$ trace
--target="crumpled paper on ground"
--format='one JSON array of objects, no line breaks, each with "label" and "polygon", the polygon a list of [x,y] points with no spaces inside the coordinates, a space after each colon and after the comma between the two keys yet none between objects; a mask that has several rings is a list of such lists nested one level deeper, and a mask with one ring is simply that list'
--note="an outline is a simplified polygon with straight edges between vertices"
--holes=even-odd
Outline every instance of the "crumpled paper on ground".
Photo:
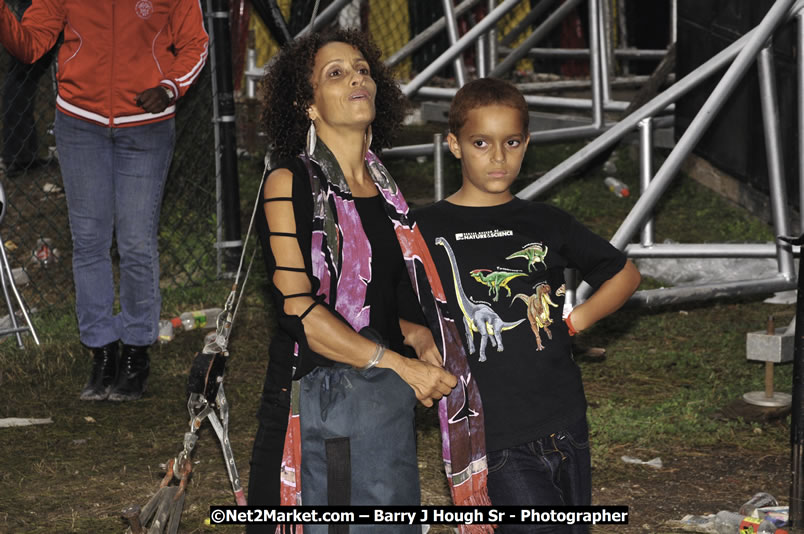
[{"label": "crumpled paper on ground", "polygon": [[646,465],[660,470],[663,466],[661,458],[657,457],[650,460],[646,461],[636,458],[628,456],[621,456],[621,460],[626,463]]},{"label": "crumpled paper on ground", "polygon": [[53,423],[52,418],[38,418],[40,419],[32,418],[20,418],[12,417],[10,418],[4,418],[0,419],[0,428],[5,428],[23,426],[27,426],[43,424],[48,424]]}]

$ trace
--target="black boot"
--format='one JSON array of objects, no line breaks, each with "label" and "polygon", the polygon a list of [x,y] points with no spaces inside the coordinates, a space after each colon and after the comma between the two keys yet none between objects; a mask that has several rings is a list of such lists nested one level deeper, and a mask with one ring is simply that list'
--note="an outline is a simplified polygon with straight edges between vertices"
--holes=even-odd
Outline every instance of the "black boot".
[{"label": "black boot", "polygon": [[118,375],[108,397],[112,401],[126,401],[139,399],[145,391],[149,372],[149,366],[148,346],[136,346],[123,344]]},{"label": "black boot", "polygon": [[118,363],[118,342],[117,341],[98,348],[91,348],[94,360],[90,378],[79,396],[81,400],[104,400],[108,397],[112,385],[115,381],[117,375]]}]

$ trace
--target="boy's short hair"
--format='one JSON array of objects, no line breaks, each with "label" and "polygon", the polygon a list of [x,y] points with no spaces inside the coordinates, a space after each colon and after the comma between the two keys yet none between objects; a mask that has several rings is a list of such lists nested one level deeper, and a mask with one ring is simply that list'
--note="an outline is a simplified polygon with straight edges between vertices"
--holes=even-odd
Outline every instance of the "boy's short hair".
[{"label": "boy's short hair", "polygon": [[459,89],[452,101],[449,112],[448,121],[450,132],[457,136],[466,122],[469,111],[483,106],[496,105],[508,106],[518,111],[522,118],[523,133],[528,133],[529,115],[527,104],[521,92],[512,84],[506,81],[494,78],[481,78],[469,82]]}]

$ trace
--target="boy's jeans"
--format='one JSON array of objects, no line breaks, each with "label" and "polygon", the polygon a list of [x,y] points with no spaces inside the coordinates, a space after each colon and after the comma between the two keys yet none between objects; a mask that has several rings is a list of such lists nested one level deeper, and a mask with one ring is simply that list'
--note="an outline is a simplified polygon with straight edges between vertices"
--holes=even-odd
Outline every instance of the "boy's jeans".
[{"label": "boy's jeans", "polygon": [[[488,482],[489,495],[493,505],[554,506],[587,506],[591,504],[591,465],[587,422],[585,417],[560,432],[516,447],[488,452],[489,473]],[[499,533],[538,533],[583,534],[588,532],[588,525],[509,525],[500,525]]]},{"label": "boy's jeans", "polygon": [[[80,339],[87,347],[100,347],[118,340],[126,344],[140,346],[149,345],[157,339],[161,300],[159,285],[159,259],[157,247],[157,231],[164,186],[172,157],[175,138],[173,119],[137,126],[111,128],[72,117],[56,111],[55,133],[66,196],[73,244],[73,273],[76,291],[76,305]],[[113,315],[115,292],[110,248],[115,235],[120,261],[120,315]]]}]

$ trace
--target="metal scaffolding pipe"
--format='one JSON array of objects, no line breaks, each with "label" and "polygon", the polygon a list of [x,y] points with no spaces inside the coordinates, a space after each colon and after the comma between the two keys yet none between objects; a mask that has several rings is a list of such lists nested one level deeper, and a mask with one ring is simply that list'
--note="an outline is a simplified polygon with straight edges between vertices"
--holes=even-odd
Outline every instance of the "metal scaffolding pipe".
[{"label": "metal scaffolding pipe", "polygon": [[[352,1],[350,0],[334,0],[327,8],[316,16],[312,30],[317,31],[337,16],[344,7]],[[294,38],[298,38],[305,35],[311,31],[311,27],[308,23]]]},{"label": "metal scaffolding pipe", "polygon": [[433,139],[434,177],[434,201],[438,201],[443,200],[445,187],[444,188],[443,155],[443,148],[442,144],[443,134],[439,133],[435,133]]},{"label": "metal scaffolding pipe", "polygon": [[608,0],[604,0],[598,3],[598,19],[599,55],[601,79],[602,101],[607,103],[610,99],[610,74],[613,62],[613,56],[610,44],[610,11],[608,8]]},{"label": "metal scaffolding pipe", "polygon": [[637,202],[611,240],[615,247],[622,249],[635,233],[646,216],[653,209],[693,147],[698,142],[718,111],[727,100],[767,40],[789,12],[794,0],[779,0],[773,4],[768,13],[757,27],[693,120],[653,179],[650,186]]},{"label": "metal scaffolding pipe", "polygon": [[[246,73],[256,70],[257,66],[257,56],[256,49],[250,45],[246,52]],[[246,75],[246,97],[253,100],[256,96],[256,89],[257,83],[253,77]],[[250,36],[250,41],[253,41],[253,31]]]},{"label": "metal scaffolding pipe", "polygon": [[[549,9],[555,2],[555,0],[541,0],[534,6],[532,6],[528,14],[523,17],[517,25],[501,38],[500,45],[506,47],[512,43],[523,31]],[[493,4],[493,0],[490,0],[490,4]]]},{"label": "metal scaffolding pipe", "polygon": [[589,14],[590,68],[590,77],[592,81],[592,120],[595,127],[602,128],[604,124],[603,117],[603,105],[604,101],[603,94],[602,67],[600,43],[600,19],[598,15],[598,11],[599,0],[589,0]]},{"label": "metal scaffolding pipe", "polygon": [[[445,28],[446,24],[445,17],[442,16],[428,27],[413,38],[401,48],[385,60],[385,65],[389,67],[393,67],[409,56],[432,38],[439,34]],[[455,16],[458,18],[481,0],[465,0],[458,5],[454,7]]]},{"label": "metal scaffolding pipe", "polygon": [[287,24],[277,3],[276,0],[251,0],[251,4],[259,17],[268,29],[271,35],[280,47],[292,40]]},{"label": "metal scaffolding pipe", "polygon": [[[497,44],[498,34],[496,28],[492,27],[487,34],[488,44],[488,58],[487,71],[493,69],[498,62],[498,42]],[[495,0],[488,0],[487,7],[487,11],[490,12],[495,8]]]},{"label": "metal scaffolding pipe", "polygon": [[[545,57],[551,57],[571,59],[583,59],[589,56],[589,48],[575,48],[571,49],[563,48],[550,48],[534,47],[527,51],[527,56],[540,58]],[[615,57],[624,59],[639,60],[661,60],[666,54],[667,50],[657,49],[616,48],[613,52]],[[499,46],[499,51],[504,54],[511,53],[512,48]]]},{"label": "metal scaffolding pipe", "polygon": [[[527,82],[514,84],[523,92],[554,91],[580,89],[587,89],[591,87],[591,80],[576,79],[574,80],[568,80],[537,82]],[[611,80],[611,87],[638,87],[646,83],[650,79],[650,75],[631,75],[629,76],[617,77]]]},{"label": "metal scaffolding pipe", "polygon": [[[643,194],[650,185],[653,171],[653,127],[651,118],[646,118],[639,122],[640,140],[640,190]],[[654,243],[654,223],[652,217],[645,222],[642,229],[641,236],[641,243],[643,247],[651,247]]]},{"label": "metal scaffolding pipe", "polygon": [[[789,235],[788,213],[786,205],[787,196],[785,183],[776,88],[775,68],[773,63],[772,44],[768,44],[761,49],[758,59],[758,69],[764,132],[768,169],[771,211],[776,235]],[[795,278],[793,258],[788,246],[777,243],[777,254],[780,273],[787,278],[791,279]]]},{"label": "metal scaffolding pipe", "polygon": [[499,20],[515,7],[520,0],[505,0],[458,40],[455,44],[451,46],[406,85],[401,89],[406,96],[412,95],[449,62],[459,55],[463,50],[472,45],[478,36],[488,31]]},{"label": "metal scaffolding pipe", "polygon": [[479,36],[476,43],[475,59],[477,78],[483,78],[487,76],[487,48],[488,34],[484,34]]},{"label": "metal scaffolding pipe", "polygon": [[[751,39],[762,43],[765,39],[755,39],[759,34],[759,26],[743,36],[647,103],[616,124],[608,131],[586,145],[572,156],[555,167],[541,178],[520,191],[517,195],[522,198],[529,199],[546,190],[585,165],[591,160],[617,142],[637,125],[639,121],[647,117],[653,116],[697,86],[700,82],[726,66]],[[796,10],[804,8],[804,0],[797,0]],[[787,5],[792,0],[784,0]],[[764,28],[762,33],[767,33]]]},{"label": "metal scaffolding pipe", "polygon": [[[594,108],[594,101],[589,99],[545,96],[541,95],[525,95],[525,100],[529,105],[570,109],[575,109],[588,110]],[[427,87],[423,87],[418,90],[418,95],[425,98],[434,98],[450,100],[455,96],[457,89],[453,88]],[[603,108],[610,111],[624,111],[630,103],[622,101],[611,101]],[[407,86],[402,84],[403,93]]]},{"label": "metal scaffolding pipe", "polygon": [[[442,0],[442,3],[446,20],[446,27],[449,41],[452,46],[458,41],[458,30],[456,17],[452,0]],[[458,87],[462,87],[466,82],[466,71],[463,59],[462,54],[458,54],[453,61],[453,68],[456,82]]]},{"label": "metal scaffolding pipe", "polygon": [[723,297],[734,297],[767,294],[787,290],[796,287],[796,283],[779,275],[772,278],[719,282],[720,283],[700,284],[638,291],[629,299],[629,303],[635,303],[649,307],[674,304],[685,302],[697,302],[710,300]]},{"label": "metal scaffolding pipe", "polygon": [[[490,76],[495,77],[500,77],[514,67],[517,61],[525,56],[530,48],[537,42],[545,38],[582,0],[567,0],[533,31],[529,37],[514,50],[501,62],[492,70]],[[595,26],[590,18],[590,29]],[[596,3],[596,0],[588,0],[592,3]],[[597,36],[590,36],[591,41]]]},{"label": "metal scaffolding pipe", "polygon": [[677,23],[678,19],[677,14],[677,8],[678,0],[671,0],[670,13],[670,44],[677,42]]},{"label": "metal scaffolding pipe", "polygon": [[[560,128],[548,130],[543,130],[530,132],[531,142],[538,143],[554,142],[580,139],[587,138],[600,133],[600,129],[590,125],[584,126]],[[431,143],[420,144],[394,147],[383,150],[382,154],[384,159],[401,158],[408,158],[422,156],[431,156],[435,146]],[[447,150],[446,144],[443,144],[442,149]]]},{"label": "metal scaffolding pipe", "polygon": [[[531,142],[536,143],[541,143],[580,139],[599,134],[600,130],[591,125],[585,126],[571,127],[546,130],[530,131]],[[426,144],[409,145],[389,148],[384,150],[382,155],[386,159],[408,157],[428,156],[433,154],[434,146],[431,142]],[[670,116],[666,118],[659,118],[654,121],[657,128],[671,126],[673,120]],[[448,150],[446,143],[442,143],[442,151]]]},{"label": "metal scaffolding pipe", "polygon": [[[624,251],[629,258],[769,258],[775,258],[777,254],[776,245],[772,243],[714,243],[692,244],[685,243],[655,244],[648,246],[633,243],[627,245]],[[794,253],[799,255],[800,251],[796,246]]]},{"label": "metal scaffolding pipe", "polygon": [[604,130],[612,124],[600,126],[591,125],[559,128],[546,130],[535,131],[530,133],[530,141],[537,144],[542,143],[565,141],[583,139],[595,136],[600,134],[601,130]]}]

